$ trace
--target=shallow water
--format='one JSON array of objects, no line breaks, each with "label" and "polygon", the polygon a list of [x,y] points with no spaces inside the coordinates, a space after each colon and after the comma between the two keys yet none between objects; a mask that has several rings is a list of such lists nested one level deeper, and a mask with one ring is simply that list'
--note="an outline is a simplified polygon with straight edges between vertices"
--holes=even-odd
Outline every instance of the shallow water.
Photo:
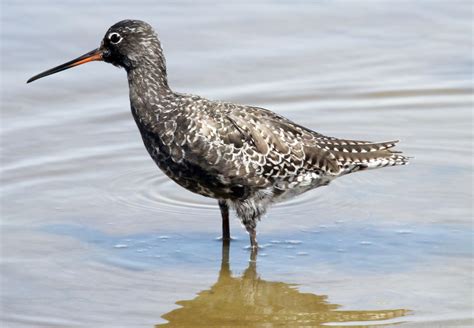
[{"label": "shallow water", "polygon": [[[467,1],[384,1],[351,3],[340,1],[265,1],[222,4],[202,0],[197,6],[190,1],[162,2],[139,0],[101,4],[91,1],[69,4],[57,1],[2,1],[2,96],[1,231],[2,251],[1,320],[7,327],[207,327],[348,326],[463,327],[472,325],[472,66],[471,4]],[[269,108],[324,134],[347,138],[381,140],[402,139],[399,148],[414,158],[411,165],[354,174],[272,208],[259,226],[259,241],[264,246],[255,259],[248,249],[248,238],[236,219],[230,223],[234,239],[229,250],[220,245],[220,216],[215,201],[185,191],[162,175],[147,155],[130,113],[125,73],[102,63],[93,63],[26,85],[28,77],[96,48],[108,26],[123,18],[142,18],[157,28],[167,56],[170,83],[175,90]]]}]

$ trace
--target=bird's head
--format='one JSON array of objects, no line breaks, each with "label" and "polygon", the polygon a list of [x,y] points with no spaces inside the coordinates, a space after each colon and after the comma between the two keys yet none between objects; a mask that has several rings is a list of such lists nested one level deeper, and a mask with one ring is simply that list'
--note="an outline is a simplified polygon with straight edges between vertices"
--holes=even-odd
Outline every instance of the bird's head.
[{"label": "bird's head", "polygon": [[110,27],[106,33],[99,47],[75,59],[34,76],[26,82],[29,83],[40,78],[92,61],[104,61],[129,70],[141,64],[151,63],[158,60],[164,60],[160,43],[152,27],[148,24],[142,21],[136,20],[123,20]]}]

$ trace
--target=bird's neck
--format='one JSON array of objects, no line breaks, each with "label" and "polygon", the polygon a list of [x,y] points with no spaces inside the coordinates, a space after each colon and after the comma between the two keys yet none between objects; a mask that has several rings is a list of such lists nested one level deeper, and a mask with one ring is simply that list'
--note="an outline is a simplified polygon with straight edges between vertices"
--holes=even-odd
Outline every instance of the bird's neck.
[{"label": "bird's neck", "polygon": [[173,100],[175,95],[168,86],[165,62],[161,60],[147,61],[135,66],[131,69],[127,69],[131,106],[133,115],[140,129],[153,130],[157,123],[157,115],[164,110],[168,109]]},{"label": "bird's neck", "polygon": [[141,93],[149,91],[158,93],[159,94],[166,94],[171,91],[168,84],[166,65],[162,51],[152,58],[143,58],[134,63],[128,68],[126,68],[130,89],[131,91],[133,89]]},{"label": "bird's neck", "polygon": [[156,111],[160,104],[165,100],[169,100],[173,93],[168,84],[165,61],[161,51],[155,58],[147,58],[137,63],[127,70],[131,102],[133,107],[138,108],[144,111]]}]

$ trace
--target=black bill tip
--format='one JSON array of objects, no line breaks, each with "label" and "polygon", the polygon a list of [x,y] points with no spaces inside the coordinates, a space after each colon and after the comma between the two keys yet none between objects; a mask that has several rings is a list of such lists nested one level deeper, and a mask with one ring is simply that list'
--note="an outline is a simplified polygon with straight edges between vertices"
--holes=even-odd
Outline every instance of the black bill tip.
[{"label": "black bill tip", "polygon": [[38,74],[28,79],[26,83],[30,83],[36,80],[41,78],[61,71],[93,61],[103,61],[102,55],[102,51],[98,48],[91,51],[75,59],[63,64]]}]

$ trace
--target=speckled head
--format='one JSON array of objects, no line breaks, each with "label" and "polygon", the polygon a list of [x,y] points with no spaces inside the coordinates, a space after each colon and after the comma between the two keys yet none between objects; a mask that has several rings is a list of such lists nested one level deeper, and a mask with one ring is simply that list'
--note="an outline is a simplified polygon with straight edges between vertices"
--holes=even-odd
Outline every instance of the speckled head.
[{"label": "speckled head", "polygon": [[123,20],[110,27],[106,33],[101,43],[100,47],[85,54],[71,61],[53,68],[34,76],[26,82],[29,83],[40,78],[92,61],[104,61],[120,67],[124,67],[128,71],[144,65],[151,65],[155,66],[165,75],[165,62],[160,43],[156,34],[151,26],[145,22],[137,20]]},{"label": "speckled head", "polygon": [[123,20],[110,27],[104,37],[100,47],[102,53],[102,57],[104,61],[117,66],[123,67],[128,70],[141,64],[145,64],[149,62],[154,62],[158,59],[157,56],[162,57],[162,52],[160,44],[155,32],[151,26],[143,21],[135,20]]}]

